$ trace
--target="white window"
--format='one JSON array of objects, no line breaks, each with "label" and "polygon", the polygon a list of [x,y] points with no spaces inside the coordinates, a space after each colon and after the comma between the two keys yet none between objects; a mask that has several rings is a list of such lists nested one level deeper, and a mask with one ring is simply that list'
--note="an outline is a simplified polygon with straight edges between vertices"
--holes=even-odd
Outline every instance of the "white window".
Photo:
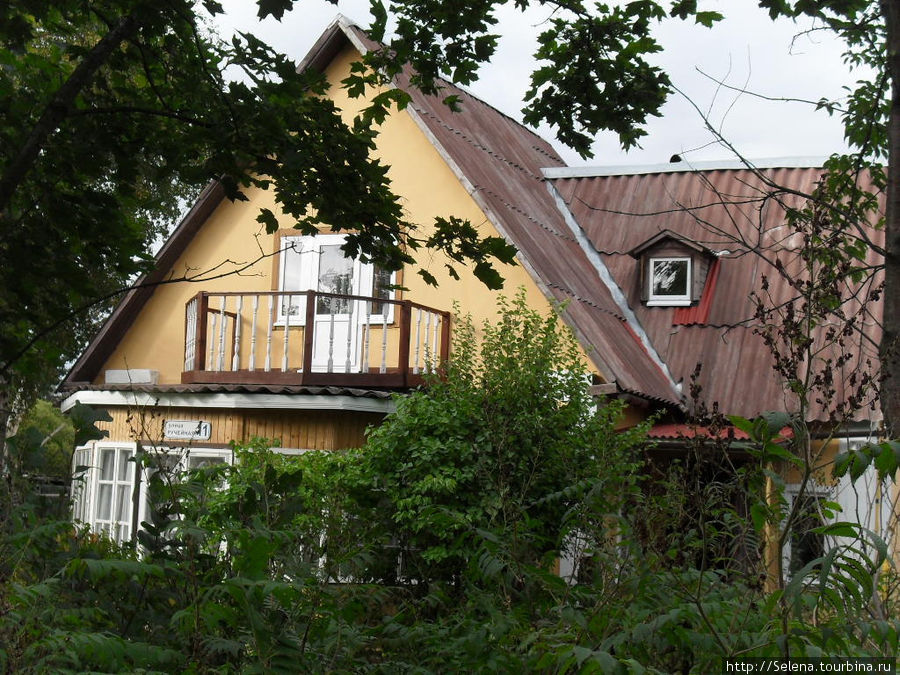
[{"label": "white window", "polygon": [[73,459],[75,472],[73,482],[73,516],[75,520],[89,525],[94,532],[105,533],[112,539],[120,543],[131,539],[134,508],[135,444],[94,443],[77,448]]},{"label": "white window", "polygon": [[[322,234],[315,236],[286,236],[281,238],[281,247],[279,271],[279,291],[301,291],[314,290],[324,293],[363,296],[368,298],[391,299],[395,296],[390,288],[394,282],[392,273],[371,264],[365,264],[345,256],[342,248],[346,236],[335,234]],[[345,316],[365,313],[369,315],[369,323],[375,323],[393,320],[392,304],[374,301],[362,302],[343,298],[321,297],[317,300],[315,316]],[[306,296],[283,296],[278,311],[278,319],[281,324],[287,319],[292,324],[302,325],[306,318]]]},{"label": "white window", "polygon": [[649,259],[648,270],[648,305],[655,306],[685,306],[691,303],[692,262],[690,257],[657,257]]},{"label": "white window", "polygon": [[801,495],[798,484],[786,486],[785,494],[787,513],[791,513],[796,508],[795,514],[790,527],[790,536],[786,538],[782,555],[785,578],[790,578],[812,561],[823,556],[833,542],[827,541],[825,535],[812,531],[831,522],[827,517],[830,510],[825,503],[833,500],[829,490],[809,482]]},{"label": "white window", "polygon": [[134,524],[140,525],[148,516],[148,497],[147,484],[149,476],[163,466],[177,472],[209,465],[231,462],[232,450],[223,448],[149,449],[157,461],[137,472],[135,458],[137,446],[133,443],[94,442],[76,449],[73,462],[75,471],[73,481],[73,520],[89,525],[93,532],[104,533],[120,544],[132,539]]}]

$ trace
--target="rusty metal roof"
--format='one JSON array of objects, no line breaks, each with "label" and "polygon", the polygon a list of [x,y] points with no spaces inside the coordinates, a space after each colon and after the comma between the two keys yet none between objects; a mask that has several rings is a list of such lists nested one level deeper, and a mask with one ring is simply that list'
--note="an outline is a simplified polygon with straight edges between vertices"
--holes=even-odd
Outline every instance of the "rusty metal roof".
[{"label": "rusty metal roof", "polygon": [[89,391],[118,391],[132,393],[157,394],[212,393],[241,393],[286,394],[301,396],[346,396],[362,398],[390,399],[394,394],[389,391],[330,386],[326,387],[312,386],[248,384],[181,384],[159,385],[109,384],[71,383],[64,387],[64,392]]},{"label": "rusty metal roof", "polygon": [[[637,320],[674,377],[687,385],[696,366],[702,364],[698,384],[702,387],[701,399],[709,405],[716,402],[724,413],[752,416],[767,410],[796,410],[797,403],[773,369],[773,360],[761,337],[755,333],[754,304],[750,298],[751,291],[759,291],[765,274],[773,303],[781,303],[797,295],[775,266],[798,271],[800,238],[785,225],[786,208],[802,207],[823,172],[819,167],[774,167],[756,172],[748,169],[655,171],[647,173],[576,175],[571,169],[552,182],[622,291]],[[689,308],[648,306],[641,301],[640,263],[627,253],[667,230],[698,243],[716,253],[699,305]],[[856,356],[834,377],[840,394],[841,381],[853,371],[865,368],[867,358],[877,365],[877,347],[880,336],[880,305],[875,305],[860,330],[850,339]],[[825,420],[829,412],[813,401],[810,419]],[[873,229],[867,232],[877,244],[883,240],[883,232]],[[876,252],[870,250],[870,264],[879,265]],[[870,283],[874,288],[880,281],[880,272]],[[861,410],[857,417],[872,415],[870,410]]]}]

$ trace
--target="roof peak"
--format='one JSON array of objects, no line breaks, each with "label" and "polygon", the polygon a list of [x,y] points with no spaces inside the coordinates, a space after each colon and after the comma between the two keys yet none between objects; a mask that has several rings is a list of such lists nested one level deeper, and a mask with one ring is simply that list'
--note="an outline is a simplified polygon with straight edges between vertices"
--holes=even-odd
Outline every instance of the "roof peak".
[{"label": "roof peak", "polygon": [[725,170],[742,170],[788,168],[817,168],[822,167],[827,158],[823,157],[780,157],[748,160],[713,160],[693,162],[684,161],[645,165],[588,166],[580,167],[557,167],[541,169],[546,179],[553,179],[600,177],[685,172]]}]

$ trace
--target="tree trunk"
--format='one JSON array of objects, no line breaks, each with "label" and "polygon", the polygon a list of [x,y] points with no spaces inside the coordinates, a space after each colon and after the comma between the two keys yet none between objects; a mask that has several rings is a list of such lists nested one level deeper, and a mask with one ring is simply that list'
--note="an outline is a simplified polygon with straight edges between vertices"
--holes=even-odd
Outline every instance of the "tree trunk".
[{"label": "tree trunk", "polygon": [[887,58],[886,67],[891,83],[891,104],[889,122],[888,175],[885,226],[885,284],[883,298],[883,335],[880,349],[882,374],[881,389],[881,402],[886,431],[890,437],[895,437],[900,431],[900,181],[900,93],[900,4],[895,0],[880,0],[880,6],[887,30]]}]

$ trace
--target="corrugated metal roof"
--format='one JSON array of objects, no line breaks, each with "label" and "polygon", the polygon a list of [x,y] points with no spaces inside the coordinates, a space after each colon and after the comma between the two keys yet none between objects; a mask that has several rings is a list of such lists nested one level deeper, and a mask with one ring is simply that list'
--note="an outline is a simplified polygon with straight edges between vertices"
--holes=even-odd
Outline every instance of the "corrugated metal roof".
[{"label": "corrugated metal roof", "polygon": [[[795,410],[798,402],[786,392],[773,368],[773,358],[759,336],[753,333],[755,304],[750,299],[751,292],[760,290],[762,275],[767,275],[772,303],[781,303],[797,295],[775,264],[796,273],[803,268],[798,253],[800,238],[785,225],[785,208],[800,208],[822,174],[822,169],[777,167],[756,173],[747,169],[666,172],[614,176],[601,174],[552,181],[624,294],[638,321],[675,378],[687,383],[697,364],[702,364],[699,382],[705,403],[717,402],[724,413],[752,416],[765,410]],[[671,230],[716,252],[707,289],[698,306],[689,308],[649,307],[641,301],[640,263],[626,253],[665,230]],[[876,364],[881,306],[876,304],[854,340],[856,357],[835,375],[839,398],[841,377],[866,367],[867,358]],[[814,400],[810,419],[825,420],[828,412]],[[884,233],[870,228],[868,235],[880,246]],[[870,250],[870,264],[880,264],[876,251]],[[862,410],[858,418],[871,416],[870,410]],[[877,285],[882,277],[880,271],[871,283]],[[778,191],[774,186],[785,186],[789,189]]]},{"label": "corrugated metal roof", "polygon": [[338,387],[292,386],[288,385],[238,384],[179,384],[167,385],[97,384],[76,384],[65,387],[65,392],[88,391],[117,391],[147,394],[219,393],[242,393],[287,394],[301,396],[348,396],[366,398],[389,399],[393,396],[392,392],[378,390]]}]

